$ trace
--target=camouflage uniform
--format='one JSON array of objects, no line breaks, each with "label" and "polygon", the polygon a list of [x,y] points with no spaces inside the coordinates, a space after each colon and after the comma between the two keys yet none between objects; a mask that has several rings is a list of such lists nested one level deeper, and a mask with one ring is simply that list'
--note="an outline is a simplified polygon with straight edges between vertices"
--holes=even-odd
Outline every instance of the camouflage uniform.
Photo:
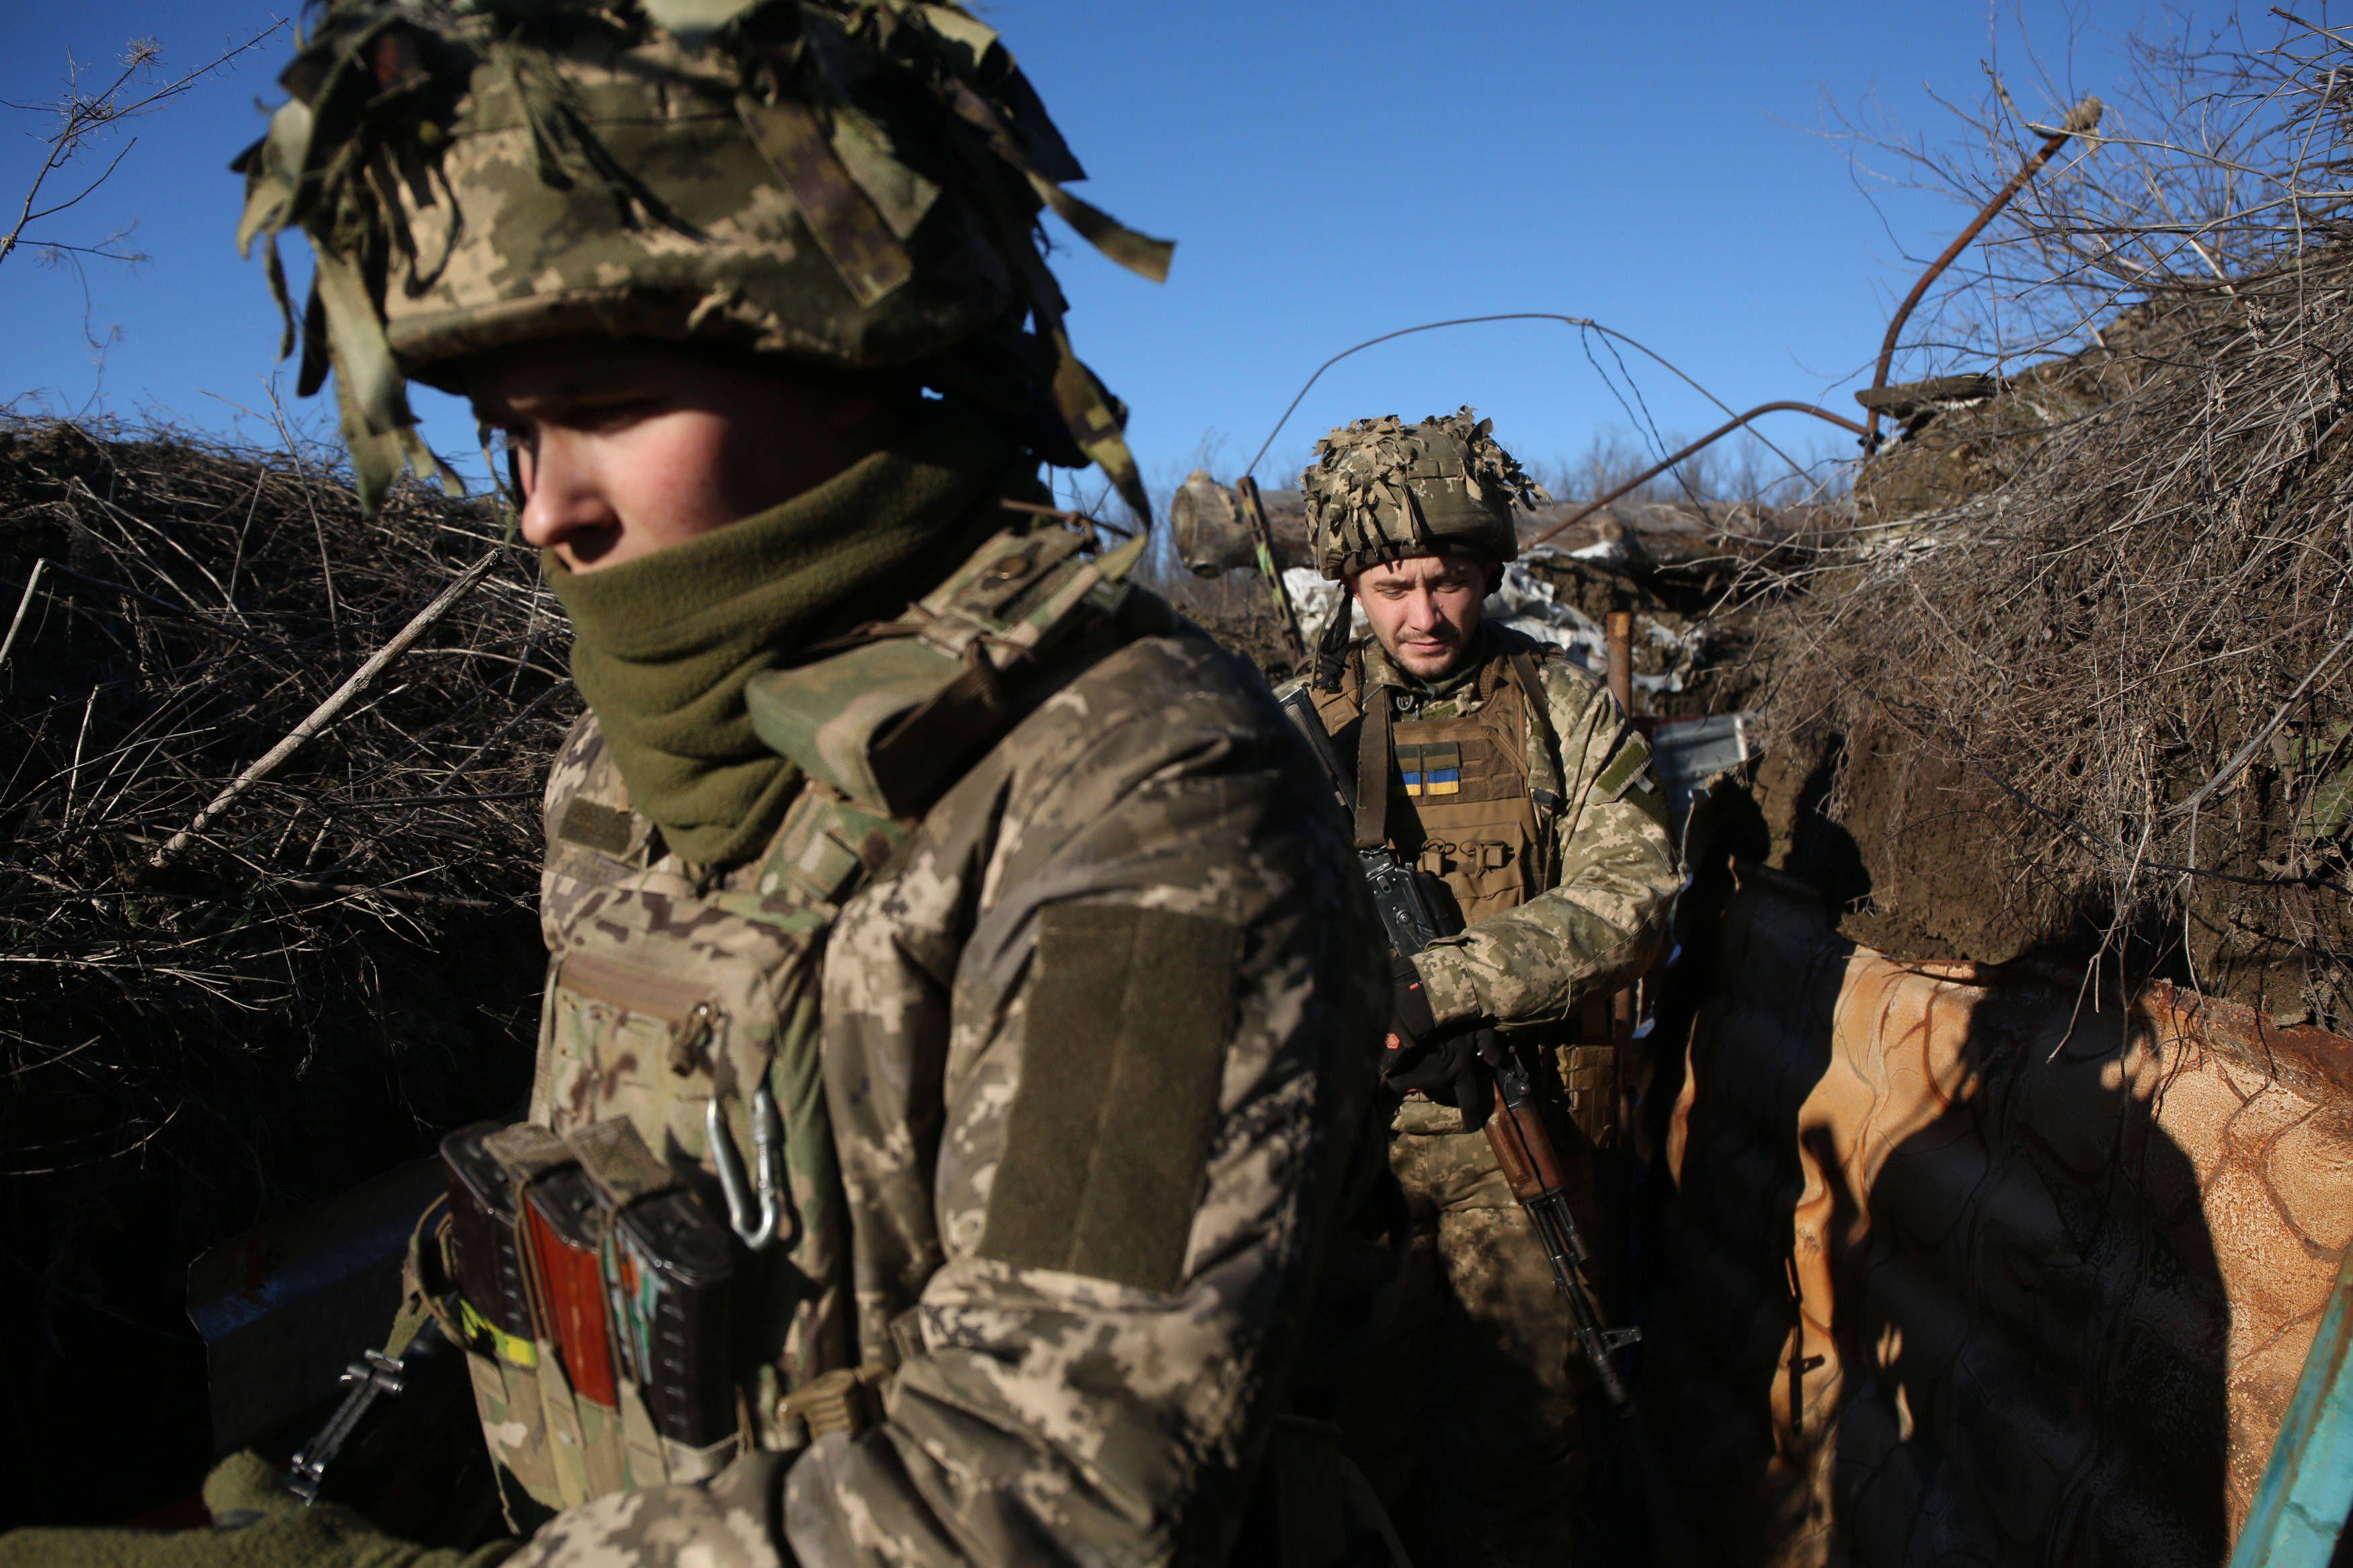
[{"label": "camouflage uniform", "polygon": [[[881,1391],[872,1424],[821,1436],[796,1459],[754,1454],[711,1484],[615,1492],[544,1525],[519,1562],[617,1562],[691,1541],[742,1563],[1219,1559],[1243,1518],[1251,1476],[1273,1430],[1352,1138],[1371,1089],[1363,898],[1320,790],[1249,670],[1192,634],[1131,640],[1055,692],[927,811],[887,868],[841,908],[815,979],[819,1059],[844,1210],[837,1276],[807,1299],[784,1361],[793,1387],[861,1367]],[[774,972],[775,925],[731,917],[730,908],[789,905],[799,894],[767,855],[704,886],[632,814],[590,719],[575,734],[551,778],[544,915],[554,963],[549,1037],[533,1111],[560,1131],[605,1110],[590,1045],[558,1036],[574,998],[565,966],[686,940],[704,956],[702,984],[731,958]],[[1059,1256],[993,1193],[1021,1159],[1028,1202],[1051,1192],[1024,1107],[1041,1005],[1053,1009],[1051,1072],[1102,1074],[1075,1087],[1100,1116],[1062,1155],[1109,1204],[1141,1181],[1179,1183],[1174,1211],[1075,1207]],[[1115,1041],[1152,1042],[1155,972],[1196,967],[1203,936],[1228,956],[1214,1058],[1190,1041],[1204,1102]],[[1123,1146],[1159,1121],[1192,1117],[1199,1173],[1121,1164]],[[1120,946],[1083,973],[1129,975],[1127,997],[1056,990],[1057,940]],[[790,1226],[817,1230],[822,1196],[796,1203]]]},{"label": "camouflage uniform", "polygon": [[[1607,1047],[1570,1044],[1565,1026],[1583,1003],[1629,983],[1655,953],[1678,876],[1646,744],[1600,684],[1554,649],[1498,627],[1482,626],[1458,668],[1434,685],[1405,673],[1369,638],[1328,659],[1311,696],[1343,755],[1356,755],[1366,711],[1378,705],[1390,714],[1391,790],[1385,825],[1390,848],[1446,883],[1466,929],[1425,949],[1414,963],[1440,1028],[1497,1026],[1558,1067],[1573,1142],[1562,1146],[1589,1211],[1590,1149],[1615,1120],[1613,1075]],[[1388,1386],[1362,1401],[1366,1461],[1418,1563],[1556,1563],[1566,1561],[1577,1481],[1577,1399],[1587,1380],[1547,1260],[1482,1132],[1466,1131],[1460,1110],[1412,1093],[1395,1106],[1389,1161],[1405,1191],[1413,1234]],[[1465,412],[1419,427],[1373,420],[1334,434],[1303,483],[1326,574],[1461,544],[1490,560],[1511,552],[1513,538],[1495,504],[1516,469]],[[1478,505],[1459,505],[1466,467]],[[1417,435],[1450,456],[1408,450]]]},{"label": "camouflage uniform", "polygon": [[[655,1180],[684,1184],[734,1226],[736,1431],[704,1449],[658,1440],[629,1375],[605,1407],[550,1343],[482,1331],[448,1292],[430,1238],[411,1262],[416,1289],[468,1349],[486,1437],[511,1489],[556,1510],[516,1559],[529,1563],[1282,1561],[1308,1567],[1388,1554],[1381,1521],[1297,1371],[1335,1333],[1320,1283],[1345,1199],[1371,1184],[1378,994],[1366,899],[1314,765],[1252,671],[1120,579],[1142,545],[1099,558],[1074,530],[1012,522],[891,616],[748,678],[710,724],[755,735],[790,767],[781,824],[745,858],[692,863],[669,847],[650,789],[632,799],[614,714],[583,721],[550,777],[543,916],[551,959],[530,1122],[488,1142],[550,1163],[626,1139]],[[1143,510],[1117,404],[1071,353],[1035,222],[1049,205],[1103,251],[1156,277],[1168,247],[1132,234],[1061,188],[1081,171],[997,37],[956,5],[883,0],[331,0],[284,80],[295,96],[248,154],[244,244],[300,226],[320,258],[304,333],[304,391],[332,367],[355,471],[372,505],[406,463],[430,469],[401,390],[404,375],[463,387],[468,357],[565,333],[708,343],[920,382],[1051,462],[1097,464]]]}]

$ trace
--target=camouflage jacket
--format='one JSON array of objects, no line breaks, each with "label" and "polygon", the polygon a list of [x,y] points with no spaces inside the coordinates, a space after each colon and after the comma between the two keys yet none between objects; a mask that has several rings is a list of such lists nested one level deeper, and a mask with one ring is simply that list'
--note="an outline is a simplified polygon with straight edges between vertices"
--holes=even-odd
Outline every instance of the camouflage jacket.
[{"label": "camouflage jacket", "polygon": [[1398,670],[1376,641],[1366,639],[1352,647],[1347,690],[1318,703],[1336,734],[1364,710],[1361,694],[1389,687],[1398,724],[1419,725],[1473,715],[1496,696],[1517,701],[1504,664],[1514,652],[1529,656],[1545,691],[1550,740],[1531,715],[1521,740],[1530,759],[1547,752],[1556,801],[1530,817],[1543,837],[1550,886],[1427,947],[1415,961],[1440,1026],[1477,1022],[1512,1027],[1560,1022],[1584,996],[1615,989],[1642,970],[1657,950],[1680,877],[1648,748],[1600,683],[1549,647],[1499,626],[1481,630],[1475,662],[1433,689]]},{"label": "camouflage jacket", "polygon": [[[1253,671],[1164,614],[1160,626],[1133,629],[1005,733],[915,821],[911,837],[878,868],[832,923],[817,984],[824,1091],[849,1245],[813,1293],[850,1299],[799,1346],[805,1373],[844,1364],[886,1370],[876,1422],[790,1453],[752,1452],[710,1480],[617,1491],[556,1515],[514,1561],[530,1567],[678,1559],[714,1564],[1224,1561],[1278,1426],[1294,1359],[1315,1335],[1317,1282],[1345,1189],[1380,1154],[1368,1125],[1379,989],[1368,904],[1324,786]],[[588,718],[573,735],[550,781],[546,931],[557,951],[598,919],[599,888],[560,826],[586,800],[589,835],[639,883],[701,897],[679,925],[715,949],[730,940],[729,910],[761,895],[747,868],[712,882],[650,845]]]}]

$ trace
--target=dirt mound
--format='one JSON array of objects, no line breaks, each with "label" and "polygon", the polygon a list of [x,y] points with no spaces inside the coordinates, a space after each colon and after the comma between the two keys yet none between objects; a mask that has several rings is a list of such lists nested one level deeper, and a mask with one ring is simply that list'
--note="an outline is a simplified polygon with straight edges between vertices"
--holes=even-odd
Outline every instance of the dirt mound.
[{"label": "dirt mound", "polygon": [[[8,1151],[0,1313],[0,1404],[10,1411],[0,1522],[119,1517],[186,1489],[206,1459],[202,1351],[183,1312],[186,1263],[206,1245],[428,1150],[439,1129],[516,1106],[527,1088],[541,958],[533,913],[543,760],[573,713],[561,619],[490,511],[410,488],[370,523],[321,453],[260,456],[173,437],[22,422],[0,426],[0,750],[9,772],[0,802],[0,1136]],[[490,574],[332,723],[157,868],[153,858],[234,776],[284,737],[459,573],[493,553]]]},{"label": "dirt mound", "polygon": [[[2268,44],[2250,33],[2150,35],[2102,94],[2127,134],[2082,137],[1982,234],[1933,309],[1905,329],[1925,380],[1873,395],[1905,434],[1863,466],[1852,527],[1799,572],[1778,573],[1780,603],[1763,642],[1774,760],[1761,778],[1779,853],[1844,903],[1852,934],[1904,952],[2004,962],[2039,949],[2187,982],[2286,1019],[2353,1026],[2353,207],[2344,197],[2353,108],[2353,39],[2280,10]],[[1877,143],[1914,174],[1979,210],[2047,134],[1996,84],[1952,144]]]},{"label": "dirt mound", "polygon": [[1841,889],[1858,938],[1904,952],[2004,962],[2035,949],[2124,953],[2285,1018],[2315,1017],[2340,1031],[2353,1019],[2353,876],[2348,876],[2347,808],[2353,800],[2353,633],[2346,601],[2353,577],[2353,258],[2333,249],[2229,286],[2151,301],[2119,341],[2042,370],[1985,403],[1947,414],[1872,466],[1857,487],[1866,523],[1776,618],[1767,637],[1783,852],[1798,851],[1799,817],[1816,809],[1837,832],[1811,829],[1810,873]]}]

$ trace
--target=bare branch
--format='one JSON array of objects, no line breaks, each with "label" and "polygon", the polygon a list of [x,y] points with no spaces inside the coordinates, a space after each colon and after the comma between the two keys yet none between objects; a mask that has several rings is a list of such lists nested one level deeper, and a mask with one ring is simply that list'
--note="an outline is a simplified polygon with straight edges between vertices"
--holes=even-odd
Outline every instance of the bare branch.
[{"label": "bare branch", "polygon": [[[2352,685],[2341,674],[2353,646],[2353,398],[2340,370],[2353,356],[2353,36],[2284,17],[2270,40],[2188,27],[2130,41],[2123,81],[2095,84],[2111,112],[2094,145],[2022,194],[1929,301],[1903,350],[1909,382],[1935,374],[1980,390],[1940,404],[1926,390],[1903,414],[1907,434],[1861,470],[1853,528],[1802,561],[1761,563],[1747,584],[1787,606],[1767,639],[1769,715],[1784,744],[1837,747],[1829,812],[1862,844],[1881,911],[1904,909],[1903,862],[1932,837],[1968,844],[1963,858],[1938,861],[1936,920],[1973,900],[2007,933],[1989,941],[2143,941],[2182,972],[2266,1005],[2353,1023]],[[1989,70],[1978,101],[1948,101],[1949,133],[1940,142],[1841,121],[1859,179],[1945,193],[1972,210],[2006,177],[2042,114],[2017,73]]]},{"label": "bare branch", "polygon": [[[111,178],[136,142],[136,137],[123,144],[102,171],[70,197],[43,207],[41,195],[52,177],[74,161],[92,137],[119,123],[152,112],[188,91],[198,82],[266,41],[288,25],[280,17],[203,63],[137,96],[125,96],[134,80],[155,68],[161,58],[160,46],[151,39],[133,39],[126,49],[118,74],[94,95],[79,90],[80,67],[69,58],[66,93],[46,106],[5,102],[6,109],[52,117],[56,127],[46,139],[46,151],[26,188],[11,229],[0,237],[0,264],[26,240],[28,227],[76,206]],[[81,247],[84,253],[121,260],[102,247]],[[44,241],[53,249],[77,248]]]}]

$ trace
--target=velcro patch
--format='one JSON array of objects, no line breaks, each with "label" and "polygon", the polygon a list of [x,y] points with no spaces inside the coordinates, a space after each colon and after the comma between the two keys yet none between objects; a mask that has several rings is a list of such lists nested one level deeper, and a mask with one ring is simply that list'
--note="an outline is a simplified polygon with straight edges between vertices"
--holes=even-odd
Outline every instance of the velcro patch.
[{"label": "velcro patch", "polygon": [[1453,795],[1461,792],[1463,760],[1461,745],[1455,741],[1419,743],[1399,742],[1396,747],[1399,777],[1409,797]]},{"label": "velcro patch", "polygon": [[1645,781],[1653,791],[1658,786],[1650,776],[1651,755],[1648,742],[1638,731],[1628,735],[1624,743],[1596,780],[1595,790],[1612,802],[1621,798],[1640,781]]},{"label": "velcro patch", "polygon": [[1657,783],[1645,777],[1642,781],[1628,790],[1623,798],[1641,811],[1662,828],[1672,828],[1669,804],[1662,789]]},{"label": "velcro patch", "polygon": [[634,825],[632,814],[576,795],[565,804],[557,829],[558,838],[616,857],[626,855],[632,841]]},{"label": "velcro patch", "polygon": [[1010,1264],[1060,1270],[1167,1293],[1178,1286],[1216,1116],[1233,1009],[1240,931],[1225,920],[1116,904],[1080,903],[1050,907],[1042,914],[1019,1084],[1008,1120],[1005,1147],[990,1190],[980,1255]]}]

